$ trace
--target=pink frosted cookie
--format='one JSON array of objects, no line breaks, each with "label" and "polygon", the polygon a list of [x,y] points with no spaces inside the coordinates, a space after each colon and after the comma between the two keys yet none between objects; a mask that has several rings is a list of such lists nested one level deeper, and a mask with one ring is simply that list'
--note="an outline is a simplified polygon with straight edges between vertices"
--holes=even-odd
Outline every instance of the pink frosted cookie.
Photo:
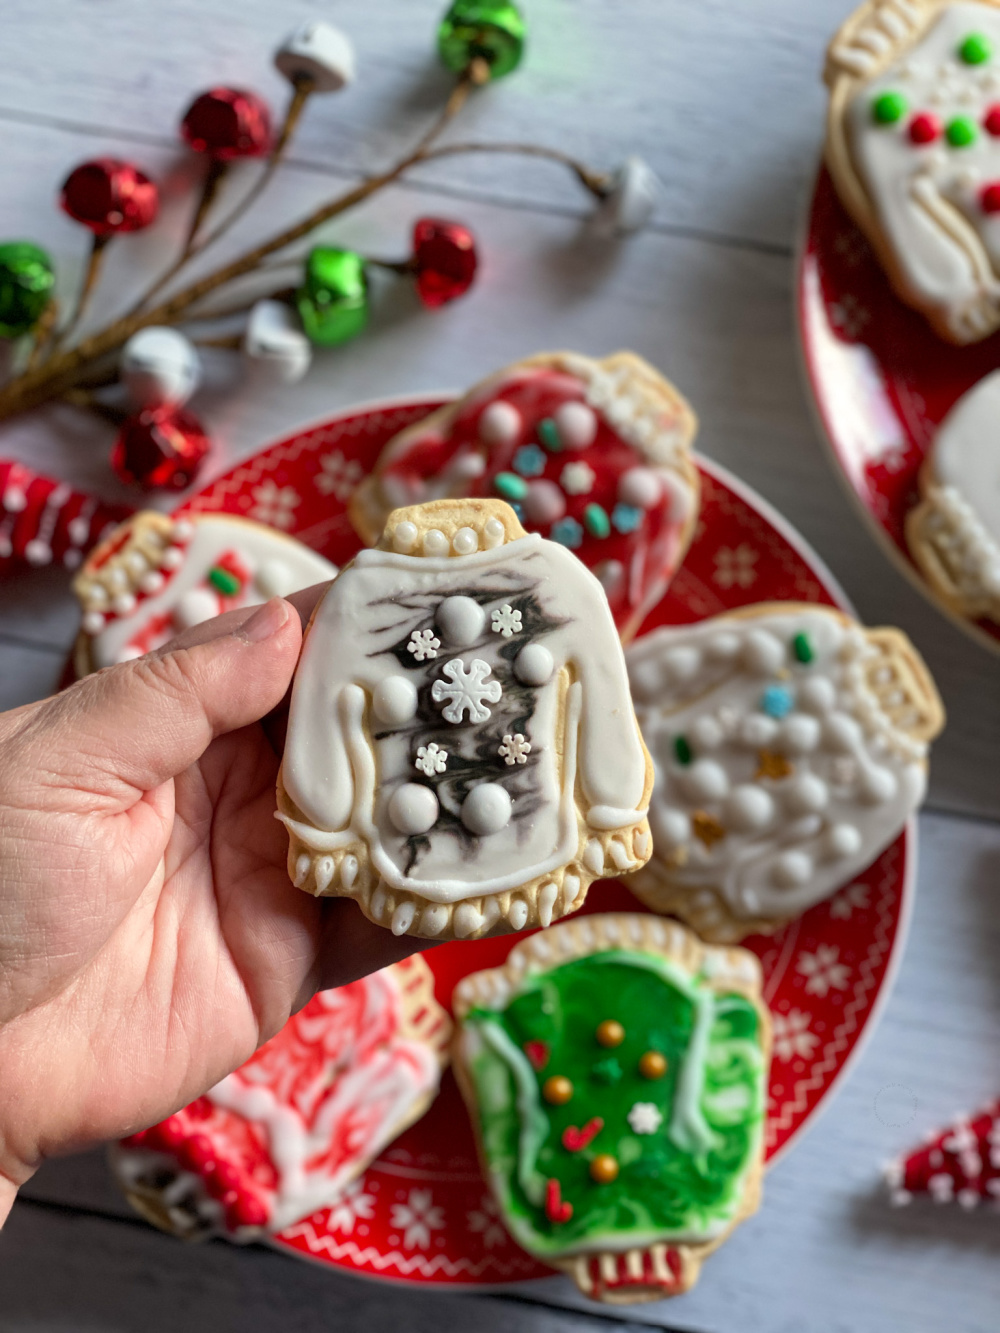
[{"label": "pink frosted cookie", "polygon": [[73,657],[78,676],[153,651],[187,628],[231,609],[254,605],[334,578],[337,568],[298,540],[258,523],[225,514],[191,514],[178,519],[152,511],[142,511],[119,526],[93,550],[72,583],[84,614]]},{"label": "pink frosted cookie", "polygon": [[432,973],[418,954],[381,971],[337,989],[320,992],[242,1067],[170,1118],[117,1144],[110,1152],[113,1172],[132,1205],[155,1225],[189,1240],[221,1235],[240,1242],[277,1232],[333,1203],[388,1143],[423,1114],[436,1095],[451,1033],[451,1022],[434,997]]},{"label": "pink frosted cookie", "polygon": [[386,445],[371,476],[355,490],[349,513],[361,537],[373,545],[392,509],[441,498],[499,498],[511,503],[527,531],[537,532],[573,551],[601,580],[623,639],[629,638],[665,590],[692,540],[699,504],[699,480],[689,449],[698,424],[689,406],[673,386],[637,355],[623,351],[599,361],[574,353],[539,354],[493,374],[462,397],[400,433]]}]

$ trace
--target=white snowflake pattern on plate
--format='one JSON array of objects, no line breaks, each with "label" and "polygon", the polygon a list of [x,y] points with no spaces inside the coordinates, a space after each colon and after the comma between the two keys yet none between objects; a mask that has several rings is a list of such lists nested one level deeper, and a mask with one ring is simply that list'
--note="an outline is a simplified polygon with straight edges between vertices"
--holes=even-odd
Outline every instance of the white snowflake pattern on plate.
[{"label": "white snowflake pattern on plate", "polygon": [[746,543],[741,543],[736,548],[720,547],[715,554],[715,570],[712,576],[715,583],[721,588],[728,590],[735,586],[746,589],[753,585],[757,577],[756,565],[758,560],[758,553]]},{"label": "white snowflake pattern on plate", "polygon": [[328,1216],[327,1225],[331,1230],[337,1230],[343,1234],[348,1235],[352,1233],[357,1222],[371,1220],[374,1215],[375,1199],[373,1195],[364,1192],[364,1178],[360,1177],[349,1185],[340,1198],[332,1207]]},{"label": "white snowflake pattern on plate", "polygon": [[773,1046],[774,1059],[786,1063],[796,1058],[810,1059],[819,1038],[810,1029],[812,1018],[811,1014],[795,1008],[785,1013],[772,1012]]},{"label": "white snowflake pattern on plate", "polygon": [[839,961],[839,947],[820,943],[814,953],[803,951],[797,960],[796,969],[800,974],[806,977],[805,990],[822,998],[832,989],[842,990],[846,988],[850,972],[849,966]]},{"label": "white snowflake pattern on plate", "polygon": [[287,530],[293,527],[295,519],[294,511],[302,501],[297,491],[291,486],[280,487],[272,480],[267,480],[252,489],[251,493],[254,502],[249,511],[249,516],[257,521],[276,528]]},{"label": "white snowflake pattern on plate", "polygon": [[314,479],[315,484],[320,493],[326,495],[333,494],[336,499],[345,503],[351,496],[364,475],[364,469],[360,461],[356,459],[348,460],[339,449],[319,458],[319,468]]},{"label": "white snowflake pattern on plate", "polygon": [[466,1215],[469,1232],[482,1236],[484,1247],[488,1250],[508,1244],[509,1237],[501,1220],[499,1209],[492,1196],[482,1195],[479,1208],[468,1211]]},{"label": "white snowflake pattern on plate", "polygon": [[444,1213],[441,1207],[434,1204],[431,1189],[410,1189],[406,1203],[393,1203],[389,1224],[403,1232],[402,1243],[406,1249],[428,1249],[431,1242],[431,1232],[444,1229],[445,1224]]}]

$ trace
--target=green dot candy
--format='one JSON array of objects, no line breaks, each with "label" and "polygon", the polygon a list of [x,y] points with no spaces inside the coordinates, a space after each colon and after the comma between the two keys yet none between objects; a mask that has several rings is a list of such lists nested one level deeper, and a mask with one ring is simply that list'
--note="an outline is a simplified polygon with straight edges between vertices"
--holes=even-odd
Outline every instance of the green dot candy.
[{"label": "green dot candy", "polygon": [[959,46],[958,54],[963,62],[969,65],[978,65],[986,62],[992,57],[992,44],[985,34],[975,32],[968,35]]},{"label": "green dot candy", "polygon": [[369,314],[368,283],[363,257],[356,252],[332,247],[315,247],[306,260],[303,282],[296,295],[296,302],[305,333],[312,343],[327,346],[338,345],[356,337],[366,326]]},{"label": "green dot candy", "polygon": [[872,117],[877,124],[886,125],[896,124],[906,113],[908,108],[907,99],[901,94],[894,91],[887,91],[877,96],[872,103]]},{"label": "green dot candy", "polygon": [[550,452],[560,452],[563,446],[557,425],[552,418],[544,418],[537,424],[537,434],[545,448]]},{"label": "green dot candy", "polygon": [[951,120],[946,127],[945,136],[952,147],[959,148],[969,147],[976,141],[978,134],[976,123],[971,117],[961,116]]},{"label": "green dot candy", "polygon": [[596,538],[605,539],[610,535],[611,527],[610,519],[602,506],[596,503],[590,503],[584,509],[583,518],[584,524],[589,533]]},{"label": "green dot candy", "polygon": [[678,763],[684,766],[688,765],[692,762],[693,754],[691,746],[686,737],[682,735],[677,735],[674,740],[674,752]]},{"label": "green dot candy", "polygon": [[17,241],[0,244],[0,337],[15,338],[29,332],[39,320],[51,298],[55,277],[51,259],[44,250],[30,242]]},{"label": "green dot candy", "polygon": [[524,499],[528,492],[528,484],[523,478],[512,472],[505,471],[497,474],[494,480],[494,487],[497,493],[508,501],[519,501]]},{"label": "green dot candy", "polygon": [[794,656],[799,663],[808,664],[814,660],[815,654],[808,635],[804,632],[799,632],[793,637],[792,646]]},{"label": "green dot candy", "polygon": [[491,79],[497,79],[513,71],[522,60],[526,27],[524,19],[516,5],[506,0],[456,0],[448,10],[438,28],[438,51],[443,64],[455,73],[463,74],[475,60],[482,59],[488,67]]},{"label": "green dot candy", "polygon": [[209,570],[208,580],[215,589],[225,596],[234,596],[240,591],[241,585],[240,581],[234,574],[220,566],[214,566]]}]

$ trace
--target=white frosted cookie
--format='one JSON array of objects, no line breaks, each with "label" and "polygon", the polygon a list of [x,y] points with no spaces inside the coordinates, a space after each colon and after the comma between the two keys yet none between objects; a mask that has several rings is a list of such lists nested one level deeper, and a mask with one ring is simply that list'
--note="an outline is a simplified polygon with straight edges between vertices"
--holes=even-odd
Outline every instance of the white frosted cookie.
[{"label": "white frosted cookie", "polygon": [[907,516],[906,535],[911,552],[937,594],[958,614],[1000,620],[1000,372],[994,372],[978,382],[958,400],[941,423],[919,477],[921,501]]},{"label": "white frosted cookie", "polygon": [[600,583],[567,549],[523,530],[509,505],[489,500],[442,500],[393,512],[377,549],[363,551],[343,570],[313,613],[293,687],[288,732],[278,787],[278,810],[290,833],[289,871],[296,885],[312,893],[355,897],[368,918],[401,934],[465,939],[548,923],[581,905],[592,879],[632,871],[650,856],[647,810],[653,774],[632,710],[622,649]]},{"label": "white frosted cookie", "polygon": [[434,979],[425,961],[417,955],[340,988],[320,992],[244,1064],[187,1107],[111,1148],[114,1175],[130,1201],[150,1222],[185,1239],[198,1240],[220,1235],[240,1243],[278,1232],[321,1209],[335,1205],[381,1150],[424,1113],[436,1095],[453,1028],[447,1014],[434,998]]},{"label": "white frosted cookie", "polygon": [[825,75],[830,91],[826,156],[840,198],[873,245],[900,296],[923,312],[942,336],[958,343],[977,342],[1000,325],[1000,0],[952,3],[947,0],[869,0],[846,21],[829,47]]},{"label": "white frosted cookie", "polygon": [[91,552],[72,584],[84,614],[75,650],[75,664],[78,676],[155,650],[186,628],[229,610],[261,603],[276,595],[283,596],[335,577],[337,567],[297,540],[258,523],[228,515],[194,513],[178,519],[152,511],[142,511],[118,527]]},{"label": "white frosted cookie", "polygon": [[653,858],[629,883],[640,899],[656,910],[678,914],[709,940],[732,941],[754,932],[774,930],[824,898],[863,869],[898,835],[925,792],[928,744],[943,725],[943,711],[932,680],[908,638],[895,629],[866,630],[833,608],[795,603],[762,604],[691,625],[658,629],[629,647],[627,658],[635,708],[657,772],[649,817],[654,843]]}]

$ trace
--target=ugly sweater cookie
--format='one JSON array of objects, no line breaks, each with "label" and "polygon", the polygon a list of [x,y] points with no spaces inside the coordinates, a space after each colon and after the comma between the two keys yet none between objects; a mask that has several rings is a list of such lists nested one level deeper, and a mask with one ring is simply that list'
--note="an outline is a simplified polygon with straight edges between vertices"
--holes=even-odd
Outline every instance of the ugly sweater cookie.
[{"label": "ugly sweater cookie", "polygon": [[110,1151],[114,1176],[135,1208],[154,1224],[185,1239],[198,1240],[220,1235],[243,1243],[281,1230],[335,1202],[384,1147],[422,1115],[436,1095],[451,1033],[451,1020],[435,1000],[431,972],[418,954],[383,970],[337,989],[320,992],[241,1067],[188,1106],[162,1122],[119,1143]]},{"label": "ugly sweater cookie", "polygon": [[619,353],[600,361],[572,353],[541,354],[501,370],[458,400],[403,431],[386,445],[371,476],[357,488],[351,502],[351,518],[363,539],[375,542],[392,508],[442,497],[497,497],[510,502],[527,530],[538,533],[574,552],[601,580],[623,639],[628,639],[663,594],[692,540],[699,504],[699,480],[689,451],[697,423],[689,406],[673,386],[634,353]]},{"label": "ugly sweater cookie", "polygon": [[257,604],[334,578],[336,567],[301,542],[258,523],[229,515],[192,513],[179,518],[143,510],[115,529],[90,554],[72,584],[84,614],[75,650],[74,662],[78,676],[145,654],[163,645],[183,630],[229,610]]},{"label": "ugly sweater cookie", "polygon": [[287,738],[278,785],[278,813],[290,833],[289,871],[296,885],[312,893],[355,897],[368,917],[400,934],[463,939],[548,923],[580,905],[593,878],[633,871],[650,856],[647,810],[653,773],[632,709],[623,653],[602,589],[592,574],[565,548],[526,532],[503,502],[442,500],[392,513],[378,548],[363,551],[341,572],[317,608],[307,632],[293,688]]},{"label": "ugly sweater cookie", "polygon": [[476,1130],[483,1167],[508,1231],[527,1252],[568,1273],[587,1296],[616,1305],[659,1299],[689,1290],[704,1258],[759,1202],[770,1034],[758,960],[743,949],[707,947],[681,925],[643,914],[579,916],[516,944],[502,968],[473,974],[459,983],[452,1002],[459,1025],[453,1063]]},{"label": "ugly sweater cookie", "polygon": [[649,863],[631,883],[640,899],[655,910],[678,914],[709,940],[737,940],[755,931],[772,931],[829,895],[870,864],[899,833],[925,794],[928,744],[943,725],[943,709],[926,667],[904,635],[893,629],[866,630],[832,607],[776,602],[750,607],[691,625],[659,628],[629,647],[627,659],[635,707],[657,771],[649,814],[655,850]]},{"label": "ugly sweater cookie", "polygon": [[829,48],[825,76],[830,91],[826,159],[841,199],[872,244],[900,297],[923,312],[942,336],[959,344],[982,340],[1000,326],[1000,0],[870,0],[846,21]]},{"label": "ugly sweater cookie", "polygon": [[960,616],[987,617],[1000,623],[1000,404],[1000,372],[994,372],[980,380],[958,400],[941,423],[919,476],[921,502],[907,515],[906,534],[911,553],[937,594]]}]

